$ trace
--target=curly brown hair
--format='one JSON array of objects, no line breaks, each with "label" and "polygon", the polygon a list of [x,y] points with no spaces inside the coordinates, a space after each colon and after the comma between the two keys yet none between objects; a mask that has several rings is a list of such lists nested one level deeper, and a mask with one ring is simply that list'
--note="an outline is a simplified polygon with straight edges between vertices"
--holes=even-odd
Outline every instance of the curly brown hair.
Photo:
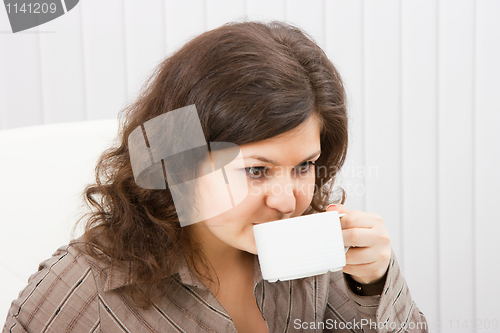
[{"label": "curly brown hair", "polygon": [[[321,119],[321,155],[316,164],[316,187],[312,201],[304,215],[324,211],[331,200],[332,188],[337,172],[344,163],[348,141],[348,120],[346,112],[344,88],[340,76],[321,48],[305,33],[298,28],[281,22],[262,23],[256,22],[239,22],[228,24],[204,33],[193,39],[157,66],[135,102],[122,111],[117,145],[103,153],[96,167],[96,183],[87,187],[84,196],[92,210],[91,214],[79,222],[85,222],[83,240],[89,255],[99,259],[102,255],[110,257],[114,265],[122,266],[128,270],[128,285],[124,290],[138,306],[147,307],[166,290],[171,276],[178,271],[179,254],[191,262],[196,258],[204,262],[203,255],[189,237],[188,228],[181,227],[170,191],[145,189],[138,186],[134,180],[128,147],[128,137],[133,130],[147,121],[164,113],[192,104],[196,106],[206,142],[229,142],[239,145],[261,141],[294,129],[314,113]],[[338,201],[344,202],[344,191]]]}]

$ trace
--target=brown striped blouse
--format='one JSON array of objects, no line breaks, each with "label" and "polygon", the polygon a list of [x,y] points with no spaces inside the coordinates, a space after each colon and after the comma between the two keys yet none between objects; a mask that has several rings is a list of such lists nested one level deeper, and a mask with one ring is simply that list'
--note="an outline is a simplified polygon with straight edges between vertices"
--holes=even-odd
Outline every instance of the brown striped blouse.
[{"label": "brown striped blouse", "polygon": [[[85,332],[236,332],[236,328],[227,312],[219,303],[212,293],[189,269],[185,261],[173,278],[173,283],[163,298],[147,310],[135,307],[119,287],[126,285],[126,275],[119,271],[82,253],[76,240],[67,245],[59,248],[51,258],[41,263],[38,272],[29,278],[27,287],[21,292],[18,299],[13,301],[2,332],[54,332],[58,333]],[[343,273],[337,272],[296,280],[271,283],[262,279],[258,260],[255,256],[254,291],[256,301],[270,332],[428,332],[425,318],[413,302],[393,253],[382,294],[378,296],[360,296],[353,292],[348,285]]]}]

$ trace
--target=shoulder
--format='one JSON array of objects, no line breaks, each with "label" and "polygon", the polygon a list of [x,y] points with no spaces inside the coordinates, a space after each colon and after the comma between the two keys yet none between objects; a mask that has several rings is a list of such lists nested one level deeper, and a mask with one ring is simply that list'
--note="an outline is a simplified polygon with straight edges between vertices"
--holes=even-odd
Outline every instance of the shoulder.
[{"label": "shoulder", "polygon": [[40,264],[36,273],[31,276],[25,289],[21,291],[18,298],[12,302],[4,328],[13,332],[38,332],[42,331],[55,332],[90,332],[99,326],[98,293],[92,267],[87,258],[78,248],[74,242],[59,248],[51,257]]}]

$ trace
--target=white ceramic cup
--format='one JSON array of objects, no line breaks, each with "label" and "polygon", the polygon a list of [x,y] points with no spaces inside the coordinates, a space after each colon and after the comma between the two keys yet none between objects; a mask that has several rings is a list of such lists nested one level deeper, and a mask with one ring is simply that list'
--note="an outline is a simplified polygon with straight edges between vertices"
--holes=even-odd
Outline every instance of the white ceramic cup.
[{"label": "white ceramic cup", "polygon": [[328,212],[314,214],[254,225],[253,228],[261,271],[264,279],[273,282],[279,280],[283,281],[302,278],[340,270],[346,265],[345,253],[347,249],[344,246],[339,214],[336,210]]}]

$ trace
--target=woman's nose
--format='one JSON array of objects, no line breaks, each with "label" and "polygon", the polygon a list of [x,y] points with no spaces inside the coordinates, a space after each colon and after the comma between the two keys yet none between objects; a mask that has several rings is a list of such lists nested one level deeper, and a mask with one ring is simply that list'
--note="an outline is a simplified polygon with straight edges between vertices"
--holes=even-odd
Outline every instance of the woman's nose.
[{"label": "woman's nose", "polygon": [[284,214],[290,214],[294,212],[296,204],[295,187],[293,181],[290,177],[279,177],[282,178],[275,181],[267,184],[266,193],[266,203],[268,207],[273,208],[278,210]]}]

